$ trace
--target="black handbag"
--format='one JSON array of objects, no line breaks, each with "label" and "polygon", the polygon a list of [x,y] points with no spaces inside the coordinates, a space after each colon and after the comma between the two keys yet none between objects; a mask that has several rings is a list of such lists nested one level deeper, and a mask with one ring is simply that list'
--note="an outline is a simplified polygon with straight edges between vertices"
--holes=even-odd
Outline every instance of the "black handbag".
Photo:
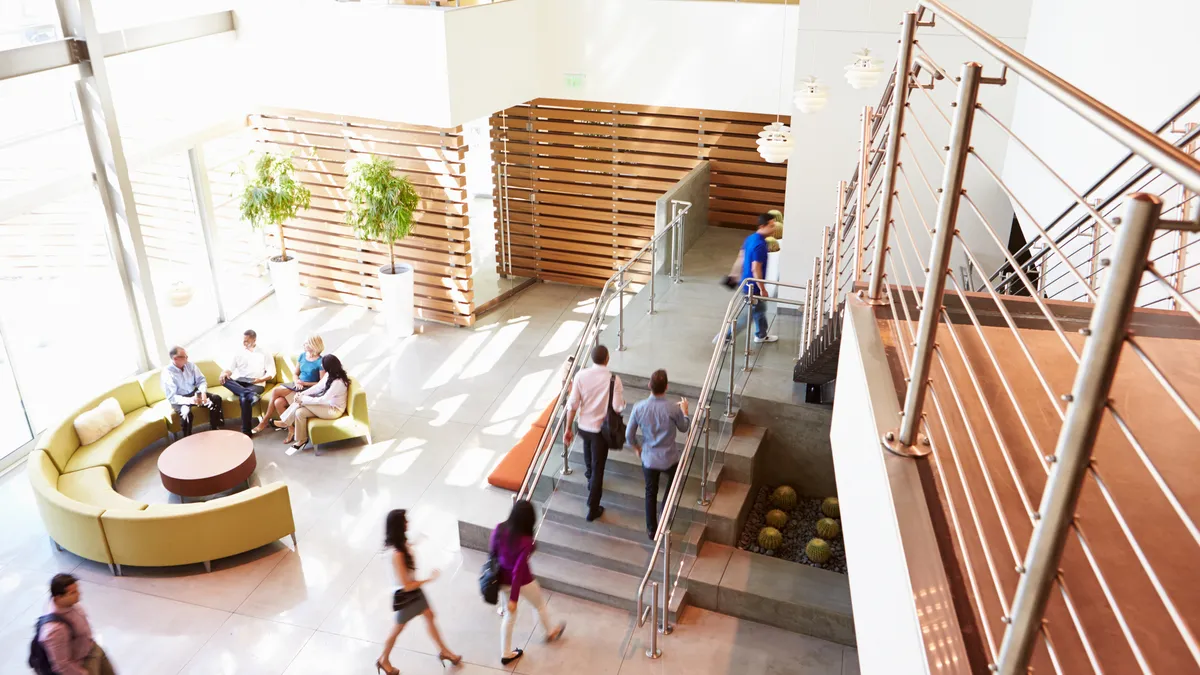
[{"label": "black handbag", "polygon": [[485,603],[491,605],[496,605],[498,601],[500,586],[500,570],[497,557],[494,551],[489,551],[488,557],[481,568],[479,579],[479,585],[481,594]]},{"label": "black handbag", "polygon": [[601,437],[605,439],[609,450],[618,450],[624,447],[626,439],[626,425],[620,413],[614,410],[612,405],[615,386],[616,375],[611,375],[605,418],[600,430]]}]

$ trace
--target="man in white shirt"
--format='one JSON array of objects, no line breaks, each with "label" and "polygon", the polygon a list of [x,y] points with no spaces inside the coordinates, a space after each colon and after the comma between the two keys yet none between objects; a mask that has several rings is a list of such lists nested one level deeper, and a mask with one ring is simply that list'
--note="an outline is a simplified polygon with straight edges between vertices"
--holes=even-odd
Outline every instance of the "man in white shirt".
[{"label": "man in white shirt", "polygon": [[221,384],[239,399],[241,411],[241,420],[242,432],[252,436],[252,428],[257,422],[253,414],[253,408],[264,391],[264,384],[276,375],[274,356],[256,346],[256,331],[246,330],[243,337],[242,347],[233,358],[228,369],[221,373]]},{"label": "man in white shirt", "polygon": [[573,424],[578,414],[578,429],[583,442],[585,471],[589,492],[587,521],[594,521],[605,511],[600,504],[604,474],[609,448],[606,439],[599,433],[607,415],[610,381],[612,385],[612,409],[618,412],[624,409],[623,386],[620,378],[611,374],[607,366],[609,359],[608,348],[598,344],[591,352],[593,365],[578,372],[573,381],[567,405],[568,415],[564,441],[569,448],[574,439]]}]

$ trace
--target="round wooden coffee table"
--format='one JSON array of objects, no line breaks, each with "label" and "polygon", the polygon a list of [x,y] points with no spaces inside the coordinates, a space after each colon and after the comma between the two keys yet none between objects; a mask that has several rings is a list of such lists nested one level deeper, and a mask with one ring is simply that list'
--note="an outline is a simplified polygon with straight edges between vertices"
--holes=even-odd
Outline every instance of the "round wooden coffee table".
[{"label": "round wooden coffee table", "polygon": [[158,467],[163,485],[168,491],[181,497],[202,497],[224,492],[248,481],[257,466],[252,439],[241,432],[229,430],[213,430],[193,434],[168,446],[159,456]]}]

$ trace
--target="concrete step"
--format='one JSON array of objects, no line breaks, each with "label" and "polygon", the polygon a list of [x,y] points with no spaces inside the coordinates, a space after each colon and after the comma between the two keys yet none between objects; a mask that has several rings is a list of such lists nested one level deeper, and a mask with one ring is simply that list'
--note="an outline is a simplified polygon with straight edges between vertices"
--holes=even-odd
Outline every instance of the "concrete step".
[{"label": "concrete step", "polygon": [[[611,570],[540,552],[531,559],[531,567],[541,586],[552,591],[597,602],[633,613],[637,607],[637,591],[642,579],[642,573],[633,575]],[[686,583],[681,583],[668,607],[668,615],[674,622],[687,603]],[[651,601],[649,584],[645,590],[647,604]]]},{"label": "concrete step", "polygon": [[[635,512],[643,510],[645,501],[645,484],[643,479],[617,474],[612,474],[606,471],[601,502],[606,507],[611,506]],[[703,520],[705,516],[704,508],[697,504],[699,496],[699,483],[690,481],[683,490],[677,510],[678,517],[683,517],[690,521]],[[583,471],[579,469],[568,476],[559,476],[558,490],[580,497],[586,497],[588,493],[587,481]]]},{"label": "concrete step", "polygon": [[[636,543],[648,552],[653,546],[645,531],[644,508],[634,510],[615,507],[607,508],[600,518],[590,523],[586,521],[587,504],[584,497],[559,491],[546,503],[543,527],[552,522],[580,530],[598,533]],[[694,554],[704,544],[705,524],[676,517],[672,527],[674,549]]]},{"label": "concrete step", "polygon": [[645,572],[649,559],[650,548],[629,539],[610,536],[599,532],[576,528],[554,521],[543,521],[538,536],[538,550],[563,558],[626,574],[640,576]]},{"label": "concrete step", "polygon": [[[629,447],[620,451],[610,451],[606,463],[605,474],[607,478],[615,475],[645,481],[641,463],[635,452]],[[585,465],[581,442],[577,440],[573,446],[569,458],[569,462],[575,472],[583,472]],[[710,469],[708,478],[710,489],[719,483],[723,466],[721,462],[714,462]],[[694,482],[697,489],[699,484],[698,466],[699,455],[693,458],[694,469],[689,476],[689,484]]]}]

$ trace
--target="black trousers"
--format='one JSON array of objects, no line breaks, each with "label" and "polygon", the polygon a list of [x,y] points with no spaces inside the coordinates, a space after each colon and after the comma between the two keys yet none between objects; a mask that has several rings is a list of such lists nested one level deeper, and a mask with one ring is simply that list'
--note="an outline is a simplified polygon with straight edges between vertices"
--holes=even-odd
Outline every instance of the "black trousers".
[{"label": "black trousers", "polygon": [[[643,466],[643,472],[645,480],[645,501],[647,534],[653,537],[656,533],[658,526],[658,520],[661,510],[658,500],[658,495],[660,484],[660,477],[665,477],[665,491],[669,491],[670,487],[673,482],[678,464],[665,469],[654,469]],[[664,504],[667,499],[664,494]]]},{"label": "black trousers", "polygon": [[222,385],[237,397],[238,395],[241,411],[241,425],[243,433],[249,434],[255,422],[253,411],[253,407],[259,400],[264,388],[249,381],[241,381],[229,379]]},{"label": "black trousers", "polygon": [[606,439],[599,433],[579,430],[579,434],[583,441],[583,447],[585,467],[585,476],[587,480],[589,493],[588,498],[589,515],[594,514],[599,510],[603,487],[604,473],[609,450]]},{"label": "black trousers", "polygon": [[[206,403],[199,406],[209,409],[211,429],[220,429],[224,427],[222,400],[219,396],[209,393]],[[193,405],[172,405],[173,410],[180,415],[182,432],[183,436],[189,436],[192,432],[193,420],[192,411]],[[193,396],[198,392],[193,392],[184,396]]]}]

